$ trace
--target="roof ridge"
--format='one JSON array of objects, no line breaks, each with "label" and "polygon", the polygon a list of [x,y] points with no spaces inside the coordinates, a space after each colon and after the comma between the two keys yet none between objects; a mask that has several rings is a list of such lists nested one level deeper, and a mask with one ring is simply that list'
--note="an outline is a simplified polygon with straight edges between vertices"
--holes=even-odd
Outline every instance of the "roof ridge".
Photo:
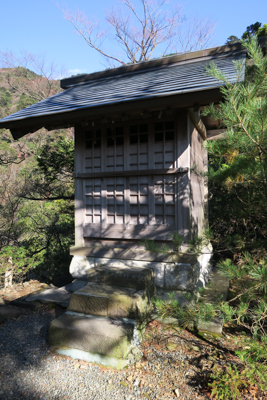
[{"label": "roof ridge", "polygon": [[179,54],[172,56],[166,57],[128,65],[106,70],[69,78],[65,78],[60,81],[61,88],[65,89],[75,85],[82,84],[91,81],[95,81],[100,79],[104,79],[125,74],[144,72],[146,69],[150,71],[155,69],[162,68],[179,63],[179,64],[199,61],[204,60],[208,57],[214,58],[231,56],[246,52],[246,49],[242,48],[241,43],[231,44],[197,51]]}]

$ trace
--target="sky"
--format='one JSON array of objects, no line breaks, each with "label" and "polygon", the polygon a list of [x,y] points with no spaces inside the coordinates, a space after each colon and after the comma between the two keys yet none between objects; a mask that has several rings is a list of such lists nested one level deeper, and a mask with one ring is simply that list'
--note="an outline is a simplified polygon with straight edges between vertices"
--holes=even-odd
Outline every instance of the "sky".
[{"label": "sky", "polygon": [[[17,56],[24,51],[43,57],[50,63],[54,63],[59,69],[63,68],[65,77],[81,73],[88,73],[103,70],[106,66],[98,53],[88,47],[84,39],[74,32],[73,26],[65,19],[61,10],[64,6],[72,11],[81,10],[89,17],[93,17],[100,20],[104,20],[104,10],[109,8],[117,1],[99,0],[95,1],[83,0],[66,0],[62,2],[58,0],[0,0],[1,19],[0,28],[0,52],[12,52]],[[183,5],[184,14],[188,18],[195,16],[202,18],[211,18],[215,24],[212,46],[217,46],[225,44],[227,38],[231,35],[241,36],[247,26],[258,21],[262,23],[267,23],[267,0],[261,0],[188,0],[181,3],[175,2]]]}]

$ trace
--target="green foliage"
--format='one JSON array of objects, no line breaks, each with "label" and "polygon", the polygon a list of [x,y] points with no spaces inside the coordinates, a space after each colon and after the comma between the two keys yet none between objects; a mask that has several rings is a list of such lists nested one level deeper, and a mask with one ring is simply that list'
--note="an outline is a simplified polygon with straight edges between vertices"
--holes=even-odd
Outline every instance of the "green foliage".
[{"label": "green foliage", "polygon": [[250,331],[255,337],[260,337],[267,334],[267,297],[266,293],[267,287],[267,256],[260,259],[254,258],[247,252],[240,258],[238,263],[234,263],[230,260],[222,261],[218,266],[227,277],[231,280],[232,290],[230,299],[226,302],[222,302],[214,306],[217,311],[217,315],[224,319],[225,323],[233,325],[239,325]]},{"label": "green foliage", "polygon": [[171,248],[166,244],[160,244],[154,241],[155,240],[146,239],[142,242],[141,242],[145,247],[147,251],[149,251],[153,253],[158,253],[166,255],[172,254],[173,252]]},{"label": "green foliage", "polygon": [[0,87],[0,108],[6,108],[8,110],[10,107],[12,103],[12,94],[4,87]]},{"label": "green foliage", "polygon": [[267,35],[267,24],[264,24],[262,27],[262,24],[258,22],[254,23],[247,27],[246,31],[243,33],[242,38],[243,40],[247,40],[252,38],[253,37],[257,36],[258,37],[263,37]]},{"label": "green foliage", "polygon": [[[267,101],[266,93],[267,89],[267,60],[258,46],[257,39],[242,42],[247,49],[252,64],[246,68],[246,80],[233,85],[213,64],[208,73],[225,83],[221,90],[224,98],[218,107],[211,105],[205,109],[204,114],[221,121],[221,127],[225,129],[228,136],[221,140],[208,141],[207,145],[210,159],[209,169],[210,225],[214,234],[214,249],[220,252],[224,251],[230,255],[242,252],[245,248],[249,251],[266,247],[267,235],[267,214],[266,210],[267,188]],[[243,67],[241,63],[235,63],[236,74],[241,77]]]},{"label": "green foliage", "polygon": [[[74,150],[73,140],[63,136],[64,132],[61,132],[61,136],[52,140],[48,137],[44,144],[39,144],[37,138],[28,140],[24,146],[21,142],[19,149],[23,149],[24,158],[22,163],[15,167],[12,163],[11,154],[8,162],[4,163],[7,159],[3,159],[0,192],[0,249],[5,249],[9,244],[14,249],[25,249],[25,265],[23,269],[24,277],[30,273],[37,277],[44,274],[49,280],[68,271],[70,261],[69,248],[74,243],[74,208],[73,159]],[[3,145],[9,148],[10,144],[2,141]],[[13,148],[14,161],[17,154]],[[1,269],[0,275],[4,273],[4,268]],[[27,154],[38,154],[33,156]]]},{"label": "green foliage", "polygon": [[33,262],[28,255],[26,249],[22,246],[17,247],[15,246],[4,246],[0,251],[0,284],[1,282],[1,276],[4,277],[4,273],[8,270],[11,275],[13,280],[19,282],[26,273],[29,267],[29,264]]},{"label": "green foliage", "polygon": [[267,258],[256,259],[246,252],[237,263],[227,260],[221,262],[220,267],[224,274],[231,279],[233,289],[232,296],[228,301],[220,301],[216,304],[206,304],[196,297],[187,298],[189,302],[186,306],[175,299],[175,293],[168,294],[168,300],[155,299],[154,304],[159,314],[163,317],[176,317],[180,325],[184,328],[190,329],[197,326],[200,321],[209,321],[215,317],[223,319],[225,324],[232,327],[241,326],[252,334],[252,336],[247,335],[240,343],[240,349],[235,352],[241,362],[238,368],[234,365],[215,366],[210,375],[212,381],[209,385],[211,389],[211,397],[217,399],[243,399],[244,389],[252,387],[267,392],[267,319],[266,272]]},{"label": "green foliage", "polygon": [[171,244],[162,244],[149,239],[145,239],[142,243],[145,247],[147,251],[152,251],[150,252],[166,255],[171,255],[176,253],[179,254],[181,250],[179,249],[183,244],[187,244],[188,248],[188,251],[198,255],[200,254],[204,246],[208,244],[210,239],[210,231],[207,231],[207,233],[204,231],[202,236],[195,235],[195,237],[190,240],[186,243],[183,236],[175,232],[170,236]]},{"label": "green foliage", "polygon": [[[26,136],[15,142],[9,132],[3,129],[0,133],[0,277],[1,284],[6,270],[12,271],[14,281],[24,279],[28,276],[38,277],[43,274],[49,280],[68,271],[70,261],[69,248],[74,243],[74,183],[73,179],[74,165],[74,144],[71,131],[61,130],[50,132],[41,131]],[[43,76],[44,70],[41,58],[25,55],[29,65],[41,71],[40,75],[25,67],[14,67],[1,69],[0,96],[0,105],[2,116],[28,106],[59,91],[59,82],[49,79],[52,69],[46,69],[47,74]]]},{"label": "green foliage", "polygon": [[242,393],[243,390],[248,387],[257,384],[257,379],[258,371],[254,368],[247,368],[240,370],[234,365],[229,365],[223,368],[215,366],[211,375],[210,376],[214,381],[208,385],[212,388],[211,397],[217,400],[231,399],[236,400],[243,398]]},{"label": "green foliage", "polygon": [[64,177],[64,179],[72,177],[74,173],[74,143],[73,139],[65,138],[60,135],[55,143],[45,145],[41,147],[37,154],[37,158],[38,166],[41,171],[45,176],[48,181],[53,182]]},{"label": "green foliage", "polygon": [[233,44],[239,42],[240,40],[237,36],[233,35],[230,35],[227,39],[226,44]]},{"label": "green foliage", "polygon": [[173,292],[167,295],[167,299],[161,299],[156,296],[153,300],[153,304],[159,315],[163,318],[173,317],[177,319],[180,325],[184,328],[190,329],[196,327],[199,321],[208,321],[215,317],[218,313],[216,308],[215,308],[210,304],[205,304],[200,301],[197,303],[198,297],[189,293],[184,296],[187,304],[181,302],[175,299],[175,293]]},{"label": "green foliage", "polygon": [[[235,351],[236,355],[238,355],[238,356],[242,362],[251,364],[254,363],[260,363],[263,365],[267,366],[267,337],[265,336],[261,336],[260,341],[256,340],[253,338],[246,338],[241,341],[240,346],[240,350]],[[267,381],[267,376],[266,379]]]},{"label": "green foliage", "polygon": [[19,99],[17,103],[17,111],[18,111],[31,105],[35,103],[37,101],[29,96],[30,95],[25,94],[21,94]]},{"label": "green foliage", "polygon": [[15,162],[17,159],[17,154],[14,148],[11,147],[10,143],[3,141],[2,143],[1,141],[0,156],[0,167]]},{"label": "green foliage", "polygon": [[241,39],[234,35],[229,36],[226,42],[226,44],[232,44],[237,43],[242,41],[240,40],[249,40],[254,37],[263,37],[267,36],[267,24],[262,24],[258,22],[254,23],[249,26],[247,26],[246,30],[242,35]]}]

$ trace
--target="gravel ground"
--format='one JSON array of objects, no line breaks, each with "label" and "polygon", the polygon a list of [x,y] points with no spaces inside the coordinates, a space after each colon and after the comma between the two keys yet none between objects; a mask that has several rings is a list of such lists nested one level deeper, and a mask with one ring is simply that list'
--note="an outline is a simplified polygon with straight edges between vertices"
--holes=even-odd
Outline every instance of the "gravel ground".
[{"label": "gravel ground", "polygon": [[130,399],[147,399],[141,395],[140,390],[136,386],[131,390],[120,383],[127,373],[104,370],[92,364],[79,362],[68,358],[58,356],[51,352],[46,342],[47,330],[50,322],[55,316],[55,311],[43,308],[34,312],[26,312],[16,320],[9,320],[0,326],[0,399],[10,400],[15,399],[38,399],[42,400],[59,399]]},{"label": "gravel ground", "polygon": [[[216,338],[211,335],[207,335],[203,338],[199,337],[196,333],[164,325],[156,321],[149,322],[141,347],[143,358],[122,371],[109,370],[80,360],[75,360],[55,354],[46,342],[48,326],[53,319],[61,315],[66,310],[50,305],[42,306],[35,311],[28,311],[24,309],[22,315],[16,319],[11,319],[0,325],[0,400],[26,399],[30,400],[71,399],[87,400],[94,399],[142,400],[146,399],[157,400],[205,400],[210,399],[209,376],[214,365],[221,367],[229,363],[238,366],[241,361],[233,354],[239,347],[239,336],[230,333]],[[28,284],[18,285],[6,290],[0,290],[0,294],[7,304],[12,300],[19,298],[40,289],[40,283],[33,281]],[[266,394],[260,391],[256,392],[245,391],[241,400],[267,400]]]},{"label": "gravel ground", "polygon": [[[0,327],[0,400],[38,399],[42,400],[59,399],[113,399],[123,400],[138,399],[167,399],[171,398],[190,399],[202,399],[207,397],[198,396],[194,389],[194,385],[183,387],[182,383],[186,381],[193,372],[192,368],[183,369],[188,362],[187,357],[180,351],[163,351],[148,341],[145,342],[146,346],[143,350],[145,355],[141,361],[123,371],[117,371],[105,369],[92,364],[56,355],[46,343],[47,331],[50,321],[61,314],[64,310],[58,309],[51,309],[47,306],[42,306],[36,311],[24,311],[19,318],[6,321]],[[148,331],[148,338],[152,334]]]}]

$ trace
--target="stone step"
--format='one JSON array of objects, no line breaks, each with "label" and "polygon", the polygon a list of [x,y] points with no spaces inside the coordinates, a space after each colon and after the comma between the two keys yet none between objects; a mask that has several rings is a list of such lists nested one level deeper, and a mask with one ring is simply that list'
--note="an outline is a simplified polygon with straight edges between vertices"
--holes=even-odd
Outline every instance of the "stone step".
[{"label": "stone step", "polygon": [[48,343],[53,346],[57,352],[74,358],[80,358],[85,360],[103,365],[107,365],[119,368],[123,367],[126,363],[127,356],[132,349],[134,345],[138,344],[139,339],[136,327],[135,321],[130,319],[119,319],[93,316],[67,311],[66,313],[51,322],[48,332]]},{"label": "stone step", "polygon": [[55,287],[43,290],[36,294],[31,295],[25,299],[28,302],[33,302],[37,301],[45,304],[54,303],[58,304],[67,309],[70,300],[71,294],[86,285],[86,281],[76,280],[67,285],[59,288]]},{"label": "stone step", "polygon": [[73,293],[70,300],[68,311],[70,311],[104,317],[127,318],[135,319],[139,328],[145,325],[147,322],[151,312],[151,308],[149,299],[145,290],[136,291],[136,289],[121,287],[96,284],[91,282],[87,284],[87,285]]},{"label": "stone step", "polygon": [[87,280],[94,283],[101,284],[109,286],[124,287],[134,289],[137,291],[146,290],[151,298],[154,294],[155,287],[154,284],[154,272],[151,268],[123,267],[122,266],[116,267],[112,267],[103,265],[103,266],[96,267],[88,270],[87,275]]}]

